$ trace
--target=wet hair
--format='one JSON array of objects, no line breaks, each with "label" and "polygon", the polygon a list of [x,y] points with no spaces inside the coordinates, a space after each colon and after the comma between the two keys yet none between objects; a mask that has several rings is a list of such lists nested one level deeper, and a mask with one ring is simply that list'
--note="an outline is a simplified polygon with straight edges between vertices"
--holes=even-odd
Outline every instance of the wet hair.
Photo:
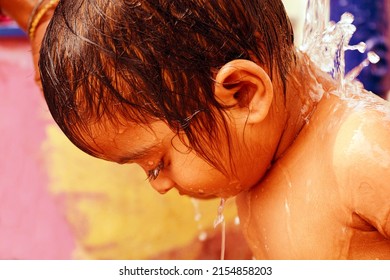
[{"label": "wet hair", "polygon": [[96,125],[103,120],[118,125],[128,121],[147,125],[156,120],[163,120],[175,133],[187,135],[190,147],[211,164],[217,165],[216,156],[220,137],[229,135],[223,112],[225,108],[214,96],[213,88],[215,73],[226,63],[235,59],[255,60],[271,73],[273,68],[285,86],[290,65],[294,59],[292,29],[281,0],[82,0],[60,1],[42,42],[39,65],[44,95],[51,113],[58,125],[72,142],[82,150],[94,156],[99,156],[99,152],[89,147],[87,139],[91,133],[91,125]]}]

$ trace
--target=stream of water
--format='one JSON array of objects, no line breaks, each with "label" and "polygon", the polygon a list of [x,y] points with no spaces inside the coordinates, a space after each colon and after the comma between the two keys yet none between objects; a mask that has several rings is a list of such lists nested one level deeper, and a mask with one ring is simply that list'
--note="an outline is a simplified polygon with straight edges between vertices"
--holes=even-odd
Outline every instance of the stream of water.
[{"label": "stream of water", "polygon": [[366,58],[356,67],[349,72],[345,74],[345,51],[358,51],[362,53],[366,52],[366,44],[362,42],[356,45],[349,45],[351,39],[357,28],[353,25],[354,17],[351,13],[344,13],[338,22],[329,21],[330,0],[308,0],[304,26],[302,43],[299,49],[308,55],[313,62],[323,71],[328,73],[338,82],[339,86],[338,93],[341,95],[345,93],[345,88],[346,84],[355,86],[358,89],[352,91],[358,94],[363,87],[355,78],[359,75],[363,68],[367,66],[371,63],[376,64],[379,60],[379,56],[372,52],[368,52]]}]

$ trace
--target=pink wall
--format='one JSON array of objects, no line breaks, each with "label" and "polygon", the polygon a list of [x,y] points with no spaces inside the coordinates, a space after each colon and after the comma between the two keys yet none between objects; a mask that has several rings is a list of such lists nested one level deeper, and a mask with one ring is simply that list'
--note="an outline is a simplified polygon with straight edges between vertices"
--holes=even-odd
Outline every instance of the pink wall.
[{"label": "pink wall", "polygon": [[29,43],[23,39],[17,39],[7,40],[0,38],[0,259],[71,259],[74,246],[74,241],[67,223],[58,206],[58,202],[47,190],[48,183],[42,146],[45,136],[45,126],[52,122],[47,116],[46,108],[43,99],[33,80],[33,69]]}]

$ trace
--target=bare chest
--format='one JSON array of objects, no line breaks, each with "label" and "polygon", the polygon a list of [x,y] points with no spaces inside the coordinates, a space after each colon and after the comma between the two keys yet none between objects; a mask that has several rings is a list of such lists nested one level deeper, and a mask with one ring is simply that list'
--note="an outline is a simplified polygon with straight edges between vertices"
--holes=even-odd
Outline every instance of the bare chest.
[{"label": "bare chest", "polygon": [[236,198],[243,231],[256,259],[344,259],[357,258],[361,259],[384,258],[390,258],[390,241],[385,239],[374,229],[364,224],[364,221],[356,219],[348,207],[343,192],[343,186],[338,185],[332,170],[331,157],[327,154],[322,152],[315,148],[309,156],[294,155],[285,166],[282,161],[276,165],[259,186]]},{"label": "bare chest", "polygon": [[334,181],[330,178],[323,180],[313,175],[314,170],[306,170],[304,174],[280,165],[270,173],[260,186],[238,198],[239,212],[244,233],[257,259],[317,259],[340,258],[346,251],[345,245],[348,239],[348,232],[345,227],[346,223],[343,219],[346,214],[340,205],[340,199],[334,185]]}]

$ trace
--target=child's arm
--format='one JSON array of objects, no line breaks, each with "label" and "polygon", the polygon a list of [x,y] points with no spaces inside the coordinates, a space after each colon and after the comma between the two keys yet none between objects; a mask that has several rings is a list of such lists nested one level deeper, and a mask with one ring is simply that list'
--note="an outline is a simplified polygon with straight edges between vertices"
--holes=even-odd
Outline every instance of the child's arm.
[{"label": "child's arm", "polygon": [[357,113],[350,117],[344,124],[340,130],[337,137],[334,153],[334,162],[336,169],[336,173],[339,180],[339,184],[345,199],[348,201],[352,211],[365,221],[374,227],[385,237],[390,239],[390,112],[387,113],[387,117],[380,113],[373,111],[366,113]]}]

